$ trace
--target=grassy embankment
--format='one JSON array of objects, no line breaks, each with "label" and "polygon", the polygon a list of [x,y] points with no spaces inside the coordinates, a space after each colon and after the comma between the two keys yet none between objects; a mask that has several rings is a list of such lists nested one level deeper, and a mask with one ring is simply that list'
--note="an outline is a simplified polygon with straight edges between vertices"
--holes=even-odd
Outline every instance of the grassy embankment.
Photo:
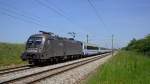
[{"label": "grassy embankment", "polygon": [[20,58],[20,56],[24,49],[24,45],[22,44],[14,44],[4,43],[0,43],[0,68],[4,66],[14,65],[18,65],[25,64],[25,62],[23,62]]},{"label": "grassy embankment", "polygon": [[101,68],[97,70],[96,73],[93,74],[87,78],[88,79],[83,82],[86,84],[150,84],[150,57],[146,56],[144,56],[141,54],[133,52],[126,51],[122,51],[119,53],[111,59],[106,63],[100,67]]}]

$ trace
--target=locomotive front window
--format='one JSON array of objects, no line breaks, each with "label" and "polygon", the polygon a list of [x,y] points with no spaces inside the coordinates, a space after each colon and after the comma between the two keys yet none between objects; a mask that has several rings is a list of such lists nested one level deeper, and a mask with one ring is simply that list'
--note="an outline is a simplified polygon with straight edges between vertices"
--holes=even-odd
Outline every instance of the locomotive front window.
[{"label": "locomotive front window", "polygon": [[41,45],[42,41],[43,40],[36,40],[35,43],[35,45]]},{"label": "locomotive front window", "polygon": [[38,48],[42,43],[42,37],[30,37],[28,41],[27,42],[27,47],[30,48]]}]

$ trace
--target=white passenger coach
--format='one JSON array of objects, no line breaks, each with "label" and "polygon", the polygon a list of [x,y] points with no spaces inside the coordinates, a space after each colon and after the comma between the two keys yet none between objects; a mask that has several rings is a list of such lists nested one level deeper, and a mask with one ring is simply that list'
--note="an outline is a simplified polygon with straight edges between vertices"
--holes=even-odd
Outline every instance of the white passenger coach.
[{"label": "white passenger coach", "polygon": [[96,55],[101,54],[108,53],[112,51],[111,49],[101,47],[98,45],[89,43],[83,42],[82,46],[83,50],[82,48],[83,52],[83,54],[87,56],[90,55]]}]

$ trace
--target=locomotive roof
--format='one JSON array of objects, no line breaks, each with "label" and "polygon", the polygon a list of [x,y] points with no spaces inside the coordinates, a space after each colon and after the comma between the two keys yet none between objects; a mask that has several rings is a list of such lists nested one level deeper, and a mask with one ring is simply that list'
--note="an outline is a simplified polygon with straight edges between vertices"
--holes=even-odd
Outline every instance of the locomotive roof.
[{"label": "locomotive roof", "polygon": [[59,37],[61,36],[55,35],[43,34],[33,34],[35,35],[31,35],[31,37],[46,37],[51,39],[64,40],[74,42],[82,43],[82,42],[75,40],[71,38]]},{"label": "locomotive roof", "polygon": [[35,34],[31,35],[31,37],[42,36],[44,35],[42,34]]}]

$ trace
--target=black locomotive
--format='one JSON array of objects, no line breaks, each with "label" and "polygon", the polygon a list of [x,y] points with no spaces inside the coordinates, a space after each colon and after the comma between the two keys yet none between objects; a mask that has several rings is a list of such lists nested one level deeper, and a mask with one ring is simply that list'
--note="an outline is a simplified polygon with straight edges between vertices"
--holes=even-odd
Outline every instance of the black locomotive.
[{"label": "black locomotive", "polygon": [[31,64],[36,64],[34,65],[45,63],[49,63],[56,62],[67,59],[80,58],[78,57],[84,56],[82,51],[83,47],[82,44],[83,46],[82,42],[74,40],[75,39],[70,39],[57,36],[52,33],[48,32],[41,31],[40,30],[41,34],[35,34],[29,37],[29,38],[26,43],[26,49],[24,53],[22,54],[21,58],[24,60],[28,61],[30,65]]}]

